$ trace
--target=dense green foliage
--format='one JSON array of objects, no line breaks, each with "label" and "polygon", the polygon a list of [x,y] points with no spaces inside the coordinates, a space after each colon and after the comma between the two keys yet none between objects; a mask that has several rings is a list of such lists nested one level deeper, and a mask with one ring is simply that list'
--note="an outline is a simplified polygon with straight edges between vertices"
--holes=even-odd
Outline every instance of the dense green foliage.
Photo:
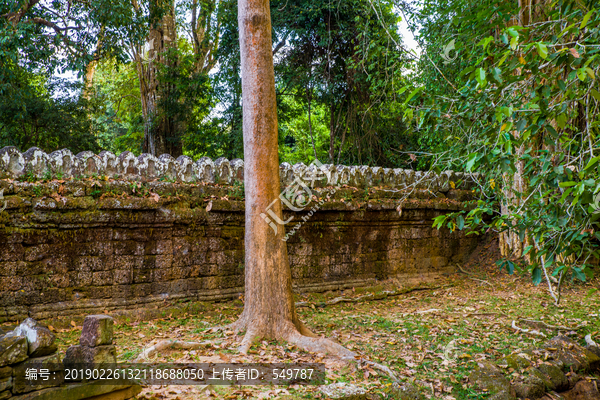
[{"label": "dense green foliage", "polygon": [[91,132],[91,124],[87,114],[87,103],[85,99],[66,96],[60,96],[66,92],[78,90],[78,86],[58,79],[47,81],[41,76],[30,73],[24,69],[18,67],[13,70],[14,75],[12,84],[5,88],[3,94],[0,98],[0,142],[4,145],[12,145],[22,149],[27,149],[34,146],[42,147],[50,151],[69,146],[75,152],[90,150],[94,151],[99,149],[96,138]]},{"label": "dense green foliage", "polygon": [[[416,97],[412,113],[419,116],[419,124],[441,133],[450,150],[440,155],[442,165],[480,174],[477,207],[468,213],[456,213],[438,218],[435,225],[468,230],[475,234],[491,230],[512,234],[519,246],[512,255],[524,256],[536,284],[545,278],[550,286],[554,275],[559,288],[562,280],[569,277],[585,280],[592,272],[591,265],[597,262],[600,234],[597,230],[600,197],[599,94],[595,79],[600,67],[599,25],[600,17],[591,3],[561,0],[551,6],[539,5],[530,15],[520,16],[517,5],[459,1],[452,3],[426,2],[425,10],[434,15],[444,15],[443,22],[449,31],[438,33],[434,25],[426,24],[422,34],[427,42],[440,44],[454,40],[460,44],[457,58],[449,63],[442,84],[430,85]],[[441,75],[444,70],[431,71],[423,76],[425,85],[437,74]],[[516,265],[508,259],[502,264],[512,272]],[[459,11],[448,14],[448,8]]]},{"label": "dense green foliage", "polygon": [[[278,97],[282,161],[309,163],[316,156],[324,161],[352,164],[366,164],[393,167],[411,165],[412,159],[405,151],[418,147],[418,137],[408,132],[402,117],[402,93],[398,90],[405,85],[405,71],[412,62],[403,49],[396,25],[399,17],[392,1],[355,0],[341,3],[296,0],[271,2]],[[10,62],[46,81],[57,72],[70,70],[84,77],[93,60],[100,60],[93,75],[93,90],[70,92],[72,104],[87,104],[88,112],[82,109],[80,125],[91,127],[70,135],[71,141],[55,141],[58,147],[84,147],[89,145],[88,135],[94,135],[98,146],[117,152],[128,150],[139,153],[142,147],[144,129],[143,102],[136,53],[149,29],[159,23],[164,12],[150,14],[148,10],[168,6],[169,2],[115,3],[110,6],[119,13],[104,13],[102,1],[76,2],[70,9],[67,2],[56,1],[50,13],[34,0],[18,22],[8,14],[24,9],[25,5],[15,4],[1,11],[7,12],[1,22],[0,33],[10,45],[0,56],[0,63]],[[169,68],[157,64],[159,80],[169,91],[159,95],[159,108],[166,118],[177,122],[178,140],[183,142],[185,153],[194,157],[212,156],[242,157],[241,98],[237,11],[237,1],[227,0],[220,2],[201,2],[198,18],[207,15],[219,66],[208,73],[198,68],[198,52],[193,48],[187,19],[196,2],[176,2],[178,45],[171,50]],[[5,66],[0,69],[0,82],[5,91],[16,83]],[[0,139],[0,145],[15,144],[26,147],[31,142]],[[36,145],[51,151],[44,141],[34,141]],[[39,96],[51,101],[47,88]],[[35,18],[43,18],[47,23],[34,23]]]}]

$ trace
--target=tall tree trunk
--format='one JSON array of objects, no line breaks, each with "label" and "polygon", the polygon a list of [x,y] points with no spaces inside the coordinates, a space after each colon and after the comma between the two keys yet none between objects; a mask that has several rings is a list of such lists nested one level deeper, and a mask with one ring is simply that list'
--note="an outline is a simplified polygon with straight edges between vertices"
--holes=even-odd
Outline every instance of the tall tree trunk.
[{"label": "tall tree trunk", "polygon": [[150,5],[151,26],[148,38],[148,47],[145,57],[138,57],[138,70],[144,126],[144,136],[143,151],[158,156],[162,154],[169,154],[176,157],[182,154],[181,133],[177,122],[173,116],[168,115],[167,110],[163,109],[163,100],[171,94],[171,85],[158,79],[159,67],[173,68],[177,66],[176,54],[172,51],[177,49],[177,40],[174,4],[172,0],[153,0]]},{"label": "tall tree trunk", "polygon": [[98,36],[98,41],[93,55],[93,59],[89,62],[86,68],[85,83],[83,96],[88,100],[90,99],[93,91],[93,82],[95,74],[98,61],[100,56],[105,29],[103,25]]},{"label": "tall tree trunk", "polygon": [[313,133],[312,127],[312,123],[311,106],[312,94],[310,91],[310,87],[307,87],[307,92],[308,114],[308,123],[309,133],[311,140],[315,160],[317,160],[318,159],[316,149]]},{"label": "tall tree trunk", "polygon": [[238,0],[238,20],[240,35],[245,173],[245,304],[241,317],[230,326],[237,331],[245,329],[246,333],[240,348],[240,352],[246,353],[254,341],[262,337],[287,340],[311,351],[329,352],[350,358],[354,357],[354,353],[329,340],[315,337],[299,320],[293,300],[291,275],[283,226],[275,230],[259,215],[270,208],[281,220],[282,210],[281,201],[272,202],[280,196],[277,118],[271,32],[269,0]]},{"label": "tall tree trunk", "polygon": [[332,164],[336,161],[334,159],[335,153],[335,147],[334,149],[335,141],[334,116],[335,114],[334,102],[332,100],[330,108],[330,136],[329,153],[329,157]]},{"label": "tall tree trunk", "polygon": [[[521,201],[520,195],[525,191],[525,179],[523,175],[524,165],[524,161],[518,159],[523,155],[525,146],[522,146],[515,151],[516,162],[515,160],[516,171],[513,175],[505,174],[503,178],[503,184],[504,202],[501,206],[501,212],[504,216],[510,214],[511,208],[518,207]],[[518,20],[514,19],[509,22],[509,26],[514,25],[527,26],[533,22],[537,22],[543,18],[542,7],[547,0],[519,0],[519,13]],[[522,241],[517,232],[511,230],[502,232],[499,237],[499,247],[502,256],[520,258],[529,242],[527,235]],[[513,131],[514,137],[519,137],[520,133],[517,131]]]}]

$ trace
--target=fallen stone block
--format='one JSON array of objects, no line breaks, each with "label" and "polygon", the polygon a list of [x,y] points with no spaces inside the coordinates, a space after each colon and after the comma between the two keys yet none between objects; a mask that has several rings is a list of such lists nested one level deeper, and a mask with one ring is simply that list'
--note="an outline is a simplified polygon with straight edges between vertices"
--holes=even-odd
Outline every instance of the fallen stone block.
[{"label": "fallen stone block", "polygon": [[114,345],[105,345],[94,347],[90,347],[78,345],[74,345],[69,347],[66,352],[66,355],[63,361],[66,369],[69,366],[85,364],[116,364],[116,349]]},{"label": "fallen stone block", "polygon": [[561,366],[549,363],[545,363],[540,365],[535,369],[531,371],[532,374],[538,377],[543,380],[545,384],[548,391],[561,391],[569,389],[569,383],[568,379],[564,373]]},{"label": "fallen stone block", "polygon": [[469,376],[469,381],[477,390],[491,393],[493,399],[500,400],[510,400],[516,398],[515,392],[508,379],[507,379],[499,368],[490,362],[485,361],[477,362],[477,365],[474,370]]},{"label": "fallen stone block", "polygon": [[585,400],[600,399],[600,392],[597,385],[593,382],[585,380],[581,380],[576,383],[575,387],[567,392],[560,393],[565,400]]},{"label": "fallen stone block", "polygon": [[511,354],[506,356],[501,360],[499,361],[498,365],[509,367],[515,369],[513,370],[522,371],[531,366],[531,355],[524,353],[519,353],[517,354]]},{"label": "fallen stone block", "polygon": [[551,354],[552,359],[562,362],[567,369],[571,369],[575,372],[582,371],[593,371],[600,368],[600,357],[589,350],[581,346],[566,336],[558,336],[548,341],[543,347]]},{"label": "fallen stone block", "polygon": [[532,400],[541,398],[545,393],[545,385],[543,380],[535,376],[527,376],[523,381],[515,382],[513,386],[517,397],[521,399],[528,399]]},{"label": "fallen stone block", "polygon": [[0,367],[20,362],[28,358],[27,352],[28,348],[27,338],[21,336],[13,336],[8,334],[0,337]]},{"label": "fallen stone block", "polygon": [[46,327],[40,324],[32,318],[27,318],[13,331],[14,335],[27,337],[28,353],[30,357],[40,357],[54,353],[57,349],[55,342],[55,335]]},{"label": "fallen stone block", "polygon": [[82,332],[80,339],[80,345],[84,346],[93,347],[101,345],[111,345],[113,340],[114,322],[113,318],[107,315],[89,315],[84,320]]}]

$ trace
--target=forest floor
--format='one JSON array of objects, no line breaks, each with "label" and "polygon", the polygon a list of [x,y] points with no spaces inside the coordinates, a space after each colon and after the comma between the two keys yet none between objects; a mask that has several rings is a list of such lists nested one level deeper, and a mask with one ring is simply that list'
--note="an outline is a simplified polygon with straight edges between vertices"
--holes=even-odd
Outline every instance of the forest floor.
[{"label": "forest floor", "polygon": [[[568,284],[564,289],[560,307],[555,306],[544,285],[534,286],[529,275],[509,275],[493,264],[494,252],[483,252],[481,256],[460,267],[463,271],[447,278],[441,288],[418,290],[384,299],[323,306],[323,302],[339,296],[350,298],[365,295],[365,290],[347,290],[343,292],[307,295],[298,299],[310,305],[298,309],[302,319],[316,333],[333,339],[371,360],[391,367],[403,382],[409,381],[419,386],[427,398],[442,399],[484,399],[486,395],[476,394],[467,383],[468,375],[478,360],[496,360],[504,355],[541,345],[547,338],[517,331],[511,327],[514,320],[521,328],[533,328],[525,319],[541,321],[553,326],[572,327],[573,331],[561,331],[582,344],[585,334],[591,334],[597,341],[600,330],[600,296],[598,279],[584,284]],[[209,328],[234,321],[242,309],[242,301],[208,304],[202,313],[174,318],[169,315],[157,320],[128,322],[114,326],[119,361],[133,360],[146,347],[163,339],[190,341],[212,341],[211,345],[197,350],[160,352],[157,362],[324,362],[327,369],[326,384],[342,382],[360,387],[374,398],[390,398],[391,380],[375,370],[300,351],[284,343],[263,341],[254,345],[247,357],[236,352],[240,337],[230,332],[208,333]],[[146,386],[138,399],[220,399],[269,398],[284,399],[327,398],[317,386],[292,385],[287,387],[253,386],[173,386]],[[57,332],[60,351],[77,342],[81,327]],[[539,329],[548,338],[558,335],[559,331]]]}]

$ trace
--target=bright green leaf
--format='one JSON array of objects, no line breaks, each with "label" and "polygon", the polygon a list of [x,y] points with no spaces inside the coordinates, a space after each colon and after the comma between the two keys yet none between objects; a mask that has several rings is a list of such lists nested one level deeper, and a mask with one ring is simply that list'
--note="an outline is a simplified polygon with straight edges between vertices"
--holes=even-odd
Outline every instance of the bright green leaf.
[{"label": "bright green leaf", "polygon": [[584,29],[588,22],[591,17],[591,16],[595,10],[596,9],[592,9],[585,15],[580,26],[580,29]]}]

